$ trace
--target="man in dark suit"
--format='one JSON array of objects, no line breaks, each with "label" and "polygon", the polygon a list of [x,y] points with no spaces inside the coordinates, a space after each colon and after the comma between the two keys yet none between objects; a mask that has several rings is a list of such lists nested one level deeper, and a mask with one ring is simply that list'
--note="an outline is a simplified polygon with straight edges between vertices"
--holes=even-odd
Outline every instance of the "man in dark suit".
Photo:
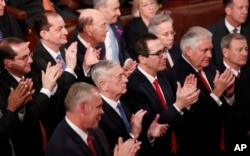
[{"label": "man in dark suit", "polygon": [[94,3],[94,8],[100,11],[104,16],[107,22],[109,31],[107,33],[106,38],[103,44],[99,46],[105,51],[106,60],[110,60],[115,61],[120,63],[123,67],[126,73],[126,75],[128,75],[134,70],[136,66],[136,62],[131,59],[127,50],[124,39],[123,34],[123,30],[121,21],[118,19],[121,14],[120,9],[119,10],[120,5],[119,0],[95,0]]},{"label": "man in dark suit", "polygon": [[179,46],[175,44],[174,45],[174,40],[175,32],[173,26],[173,20],[170,15],[166,11],[162,11],[154,16],[151,20],[149,24],[148,29],[149,33],[152,33],[156,35],[160,40],[164,46],[168,48],[167,58],[168,64],[167,63],[167,68],[171,68],[181,55],[181,51]]},{"label": "man in dark suit", "polygon": [[229,34],[223,37],[221,42],[221,46],[223,55],[223,61],[219,66],[222,73],[226,69],[229,67],[236,79],[234,86],[232,87],[234,90],[233,94],[229,94],[225,96],[231,97],[229,96],[234,96],[234,102],[230,106],[226,113],[225,120],[225,132],[226,148],[226,152],[231,156],[245,155],[244,156],[250,155],[248,148],[243,150],[244,151],[235,150],[236,144],[246,144],[249,148],[250,144],[250,110],[249,99],[250,85],[249,81],[250,75],[250,67],[246,66],[248,55],[248,47],[246,38],[242,35],[235,33]]},{"label": "man in dark suit", "polygon": [[[126,91],[126,84],[128,81],[126,77],[122,68],[119,63],[111,61],[100,61],[99,63],[95,64],[91,71],[91,74],[94,81],[103,100],[103,107],[104,113],[101,120],[99,125],[106,135],[109,143],[112,149],[114,148],[117,143],[117,138],[121,137],[125,140],[132,138],[138,138],[141,132],[143,116],[146,114],[146,110],[141,109],[132,115],[132,113],[127,106],[126,102],[123,101],[121,97]],[[148,134],[147,138],[152,140],[157,137],[161,137],[166,131],[168,126],[167,124],[158,124],[159,114],[154,120],[151,124],[147,134]],[[146,139],[145,145],[148,141]]]},{"label": "man in dark suit", "polygon": [[53,9],[49,9],[52,10],[56,12],[62,16],[64,20],[72,19],[76,19],[77,18],[73,11],[65,4],[60,0],[21,0],[23,1],[17,0],[8,0],[7,3],[12,6],[16,7],[25,11],[28,13],[28,18],[25,20],[26,24],[25,26],[29,28],[31,27],[34,19],[38,14],[46,10],[50,10],[45,6],[43,1],[47,1],[51,4],[52,8]]},{"label": "man in dark suit", "polygon": [[179,154],[185,156],[189,156],[191,155],[196,156],[200,155],[205,156],[220,156],[223,149],[224,151],[224,140],[222,131],[223,129],[221,121],[222,121],[222,113],[223,107],[227,106],[226,100],[231,100],[231,98],[227,98],[225,99],[223,95],[231,94],[232,91],[226,91],[227,88],[234,83],[234,77],[230,70],[226,70],[220,74],[212,64],[210,64],[212,44],[212,34],[207,30],[201,27],[195,26],[197,27],[191,27],[184,35],[181,40],[182,57],[178,60],[170,71],[173,83],[177,81],[183,83],[187,75],[194,74],[197,78],[197,86],[201,92],[197,101],[189,108],[185,110],[184,116],[184,122],[178,127],[177,136],[179,143]]},{"label": "man in dark suit", "polygon": [[[28,101],[30,94],[30,88],[26,87],[27,83],[19,83],[17,87],[14,89],[12,88],[9,96],[7,97],[2,89],[0,91],[0,103],[1,101],[0,108],[0,145],[3,150],[2,149],[2,154],[6,156],[11,156],[14,150],[11,146],[10,141],[10,136],[9,134],[18,127],[18,124],[19,120],[15,113],[17,109],[23,105]],[[8,100],[5,99],[8,98]],[[7,103],[4,102],[8,101],[7,102]]]},{"label": "man in dark suit", "polygon": [[161,114],[160,115],[159,123],[166,123],[170,125],[166,133],[162,137],[156,138],[151,146],[153,148],[144,147],[143,143],[140,151],[142,155],[171,155],[171,150],[176,153],[176,144],[173,131],[173,127],[176,126],[183,121],[182,114],[183,114],[182,109],[191,105],[198,99],[199,91],[196,87],[196,80],[193,75],[188,76],[185,84],[184,84],[182,88],[178,82],[178,89],[175,96],[173,89],[170,84],[166,71],[166,61],[167,57],[166,53],[166,49],[155,35],[151,34],[146,34],[139,37],[135,44],[136,61],[138,62],[138,66],[134,72],[130,75],[128,79],[127,92],[124,98],[127,102],[130,108],[134,113],[140,109],[144,109],[148,112],[145,114],[142,126],[143,127],[142,131],[143,141],[147,140],[147,130],[149,126],[157,114]]},{"label": "man in dark suit", "polygon": [[[63,47],[67,42],[67,35],[68,33],[65,27],[65,23],[60,15],[51,11],[47,11],[40,14],[35,18],[34,23],[34,30],[40,41],[36,47],[34,47],[32,68],[35,74],[40,81],[41,75],[41,70],[45,70],[49,61],[53,66],[58,62],[62,62],[63,73],[61,77],[57,80],[57,86],[53,89],[53,93],[52,100],[58,105],[55,108],[57,113],[51,114],[53,116],[50,122],[52,122],[51,129],[51,133],[59,121],[64,117],[65,113],[64,106],[63,108],[64,102],[64,98],[71,84],[77,81],[77,77],[74,71],[78,69],[76,63],[77,43],[73,42],[68,48]],[[52,119],[55,119],[54,124]]]},{"label": "man in dark suit", "polygon": [[92,52],[93,51],[97,51],[94,53],[98,53],[98,59],[95,59],[97,63],[99,59],[101,60],[105,59],[105,52],[101,49],[95,49],[102,43],[103,43],[106,37],[106,34],[108,30],[107,28],[107,24],[104,17],[103,16],[98,10],[94,9],[86,9],[81,12],[81,13],[78,20],[78,34],[74,37],[73,42],[77,41],[77,66],[81,69],[76,73],[78,77],[79,82],[80,81],[85,81],[83,82],[93,83],[90,77],[89,70],[90,70],[84,63],[88,60],[84,60],[87,49]]},{"label": "man in dark suit", "polygon": [[[46,156],[64,156],[69,155],[100,156],[105,156],[105,154],[99,139],[93,130],[96,129],[103,113],[102,105],[102,101],[100,96],[96,88],[92,85],[86,83],[80,82],[82,83],[76,83],[71,86],[67,95],[65,99],[66,116],[58,125],[53,135],[49,141],[48,146],[46,153]],[[127,146],[127,150],[123,151],[122,155],[131,155],[131,149],[133,152],[133,156],[138,151],[140,143],[135,143],[135,140],[130,139],[129,146]],[[116,150],[122,150],[115,148],[115,155],[119,156]]]},{"label": "man in dark suit", "polygon": [[[248,42],[248,46],[250,46],[250,28],[245,23],[247,19],[248,12],[249,2],[248,0],[223,0],[224,9],[226,14],[225,18],[209,26],[208,29],[213,35],[212,42],[213,42],[212,61],[217,67],[221,62],[222,62],[223,58],[220,46],[221,41],[222,37],[230,33],[239,33],[246,37]],[[249,56],[247,64],[249,67],[250,63],[250,56]]]},{"label": "man in dark suit", "polygon": [[[29,43],[21,40],[17,38],[6,38],[0,42],[0,52],[1,63],[4,67],[4,71],[1,71],[0,80],[1,89],[3,90],[4,95],[8,95],[12,92],[10,88],[16,88],[19,83],[24,83],[28,89],[29,95],[28,101],[24,101],[25,105],[22,105],[15,109],[10,110],[7,104],[1,106],[3,114],[2,119],[6,121],[15,121],[15,123],[8,123],[7,126],[5,124],[5,130],[7,139],[11,139],[11,141],[14,147],[14,151],[17,156],[20,155],[44,155],[44,149],[46,145],[46,140],[48,139],[46,135],[46,128],[45,124],[47,119],[47,113],[49,113],[51,108],[53,105],[49,99],[51,95],[52,89],[56,85],[56,81],[61,75],[62,71],[61,66],[57,66],[51,67],[49,64],[46,69],[46,73],[42,72],[42,88],[38,89],[33,97],[32,96],[35,90],[33,88],[33,81],[35,87],[36,83],[33,76],[27,74],[32,74],[31,69],[32,58],[31,57],[32,54],[29,49]],[[32,79],[23,80],[28,77],[27,76],[31,76]],[[12,110],[13,116],[8,116]],[[6,98],[3,104],[7,103]],[[15,120],[11,120],[11,118],[15,118]],[[3,149],[3,152],[7,149]]]},{"label": "man in dark suit", "polygon": [[23,39],[23,32],[21,30],[19,25],[17,21],[14,17],[7,13],[5,11],[6,2],[4,0],[0,2],[0,42],[3,38],[10,37],[17,37]]}]

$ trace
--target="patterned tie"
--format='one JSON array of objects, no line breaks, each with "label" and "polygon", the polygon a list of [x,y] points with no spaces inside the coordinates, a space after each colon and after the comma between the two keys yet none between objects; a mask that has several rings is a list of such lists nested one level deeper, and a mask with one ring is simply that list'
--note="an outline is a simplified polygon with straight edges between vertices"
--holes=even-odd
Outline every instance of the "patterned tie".
[{"label": "patterned tie", "polygon": [[56,58],[58,60],[62,61],[62,69],[65,70],[66,66],[66,65],[63,58],[61,54],[59,53]]},{"label": "patterned tie", "polygon": [[[161,102],[161,104],[164,110],[167,110],[168,109],[167,104],[164,99],[164,95],[162,93],[160,89],[160,87],[159,83],[157,79],[155,79],[153,83],[154,84],[157,95],[159,98]],[[177,149],[178,147],[177,143],[176,136],[173,130],[171,132],[172,137],[171,140],[171,149],[173,153],[177,153]]]},{"label": "patterned tie", "polygon": [[0,41],[3,40],[4,37],[2,31],[0,29]]},{"label": "patterned tie", "polygon": [[118,103],[117,108],[118,108],[122,119],[125,125],[127,132],[130,133],[131,131],[130,125],[127,118],[124,110],[121,104],[122,103]]},{"label": "patterned tie", "polygon": [[97,152],[95,146],[93,142],[93,141],[92,137],[89,133],[87,137],[87,142],[89,147],[91,151],[94,156],[97,156]]},{"label": "patterned tie", "polygon": [[117,41],[115,35],[111,27],[109,25],[108,29],[109,27],[109,32],[110,44],[112,51],[112,61],[119,62],[119,54],[117,44],[116,45]]}]

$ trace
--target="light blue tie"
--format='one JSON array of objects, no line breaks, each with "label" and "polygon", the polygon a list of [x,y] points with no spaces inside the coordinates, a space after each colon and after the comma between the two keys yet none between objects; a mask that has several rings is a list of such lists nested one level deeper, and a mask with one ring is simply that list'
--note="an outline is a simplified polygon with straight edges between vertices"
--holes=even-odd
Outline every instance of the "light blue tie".
[{"label": "light blue tie", "polygon": [[3,34],[1,30],[0,31],[0,41],[3,40],[4,36],[3,38]]},{"label": "light blue tie", "polygon": [[62,61],[62,69],[65,70],[66,66],[65,62],[61,54],[59,53],[56,58],[57,59]]},{"label": "light blue tie", "polygon": [[121,104],[122,103],[118,103],[117,107],[118,107],[121,117],[125,125],[127,132],[130,133],[131,131],[130,125],[127,118],[124,110]]},{"label": "light blue tie", "polygon": [[112,51],[112,61],[120,62],[119,61],[119,53],[118,48],[116,42],[117,44],[117,41],[114,33],[110,26],[108,27],[109,29],[109,36],[111,43],[110,43]]}]

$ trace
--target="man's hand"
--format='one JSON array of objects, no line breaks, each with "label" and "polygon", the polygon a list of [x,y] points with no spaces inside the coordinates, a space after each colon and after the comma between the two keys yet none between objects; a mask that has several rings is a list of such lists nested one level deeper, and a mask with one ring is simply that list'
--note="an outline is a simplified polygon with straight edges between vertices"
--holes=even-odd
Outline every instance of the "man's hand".
[{"label": "man's hand", "polygon": [[133,137],[138,138],[139,134],[140,135],[142,127],[142,121],[143,117],[146,113],[148,111],[141,109],[139,110],[134,114],[132,115],[131,120],[131,133],[135,136]]},{"label": "man's hand", "polygon": [[166,132],[169,126],[168,124],[159,124],[158,121],[160,117],[160,116],[158,113],[155,118],[150,125],[149,130],[148,128],[147,135],[148,139],[152,140],[153,139],[157,137],[162,137]]},{"label": "man's hand", "polygon": [[235,81],[235,78],[232,72],[231,73],[231,69],[227,68],[224,72],[220,74],[219,71],[216,71],[216,75],[213,82],[214,82],[214,89],[213,87],[212,93],[213,93],[218,97],[220,97],[223,93],[225,90],[229,88],[229,90],[227,90],[232,92],[234,89],[235,88],[231,88],[231,91],[229,87],[233,85]]},{"label": "man's hand", "polygon": [[175,105],[180,109],[182,109],[190,106],[197,101],[201,90],[197,89],[197,78],[195,78],[194,74],[191,74],[187,76],[183,85],[183,87],[182,88],[179,82],[177,82],[177,85],[176,100]]},{"label": "man's hand", "polygon": [[43,88],[45,88],[51,91],[52,91],[52,90],[56,85],[57,81],[61,76],[63,71],[61,66],[63,65],[60,63],[55,64],[57,65],[52,66],[50,61],[47,65],[46,70],[46,72],[42,71],[42,80]]},{"label": "man's hand", "polygon": [[67,48],[69,49],[65,49],[65,53],[66,67],[67,67],[73,70],[75,69],[77,60],[76,55],[77,57],[77,42],[72,42],[74,43],[71,43],[69,47]]},{"label": "man's hand", "polygon": [[129,76],[135,69],[137,65],[136,61],[129,60],[123,67],[125,74],[126,77],[130,77]]},{"label": "man's hand", "polygon": [[20,82],[18,86],[17,85],[16,89],[11,88],[10,87],[11,91],[8,98],[8,103],[7,110],[14,112],[21,106],[25,104],[30,98],[34,93],[34,90],[30,90],[30,87],[28,83],[29,80],[25,80],[24,82]]},{"label": "man's hand", "polygon": [[87,47],[84,57],[83,66],[85,71],[86,71],[93,65],[99,62],[100,54],[101,49],[95,50],[97,49],[93,49],[91,48],[89,43],[87,43]]},{"label": "man's hand", "polygon": [[124,142],[123,141],[123,140],[120,136],[118,139],[118,144],[115,145],[114,152],[113,156],[135,156],[138,151],[140,148],[141,142],[136,142],[136,140],[130,139],[129,139]]}]

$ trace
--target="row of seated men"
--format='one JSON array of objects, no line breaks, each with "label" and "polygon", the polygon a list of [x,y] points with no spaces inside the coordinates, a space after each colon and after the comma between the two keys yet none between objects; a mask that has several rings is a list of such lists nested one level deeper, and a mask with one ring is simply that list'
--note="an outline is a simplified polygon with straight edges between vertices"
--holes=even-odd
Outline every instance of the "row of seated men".
[{"label": "row of seated men", "polygon": [[[226,16],[221,22],[210,27],[209,31],[200,27],[192,27],[183,36],[179,47],[173,44],[174,36],[173,21],[167,12],[157,14],[157,1],[137,1],[142,15],[134,20],[146,22],[148,10],[154,10],[154,16],[145,24],[151,34],[145,33],[133,38],[132,49],[129,53],[126,49],[124,38],[129,32],[123,30],[118,18],[120,14],[118,0],[108,0],[106,1],[95,1],[94,9],[85,9],[79,17],[78,32],[74,39],[67,44],[67,31],[62,17],[51,10],[38,15],[34,19],[33,28],[40,40],[33,53],[28,48],[29,43],[15,38],[4,38],[0,44],[1,52],[1,73],[0,78],[2,103],[1,104],[1,147],[5,147],[5,156],[14,153],[18,155],[180,155],[238,155],[242,154],[249,155],[248,150],[239,145],[249,145],[249,87],[248,46],[249,28],[243,24],[247,17],[249,4],[247,0],[240,0],[224,1]],[[122,142],[118,137],[130,140],[127,144]],[[76,81],[95,84],[95,87],[80,83]],[[100,130],[92,131],[99,123]],[[94,142],[89,141],[89,133]],[[13,97],[17,96],[16,100],[12,101]],[[131,148],[121,148],[127,145]]]}]

